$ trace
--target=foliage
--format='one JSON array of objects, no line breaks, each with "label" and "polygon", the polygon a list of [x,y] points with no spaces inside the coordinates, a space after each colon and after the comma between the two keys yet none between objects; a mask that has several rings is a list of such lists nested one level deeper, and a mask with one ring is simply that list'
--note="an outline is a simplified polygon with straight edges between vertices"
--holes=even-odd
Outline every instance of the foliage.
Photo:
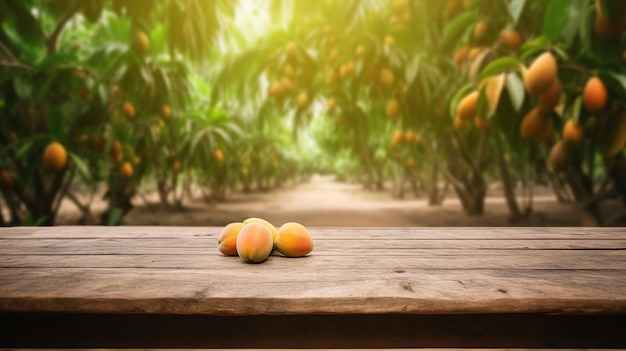
[{"label": "foliage", "polygon": [[[519,219],[532,210],[532,186],[538,182],[549,183],[561,199],[576,201],[599,224],[608,224],[599,213],[599,201],[617,196],[626,202],[624,155],[626,128],[625,5],[618,0],[466,0],[430,1],[326,0],[314,1],[274,0],[260,3],[192,0],[151,1],[147,0],[0,1],[0,92],[1,134],[0,168],[16,180],[2,191],[13,222],[53,223],[61,199],[68,197],[89,217],[89,204],[95,193],[103,192],[110,204],[100,221],[119,224],[140,188],[154,182],[163,203],[182,203],[183,189],[197,183],[209,200],[223,199],[229,189],[265,189],[316,171],[333,172],[343,179],[363,182],[367,187],[381,189],[391,179],[395,196],[401,196],[405,180],[428,191],[434,205],[449,183],[456,192],[467,215],[481,215],[489,182],[502,181],[512,217]],[[42,166],[42,151],[50,141],[60,141],[69,151],[69,161],[64,171],[52,174]],[[553,73],[560,88],[549,107],[547,93],[536,94],[527,81]],[[607,103],[598,111],[590,111],[585,85],[593,77],[599,77],[607,92],[589,93]],[[547,52],[555,58],[556,72],[543,67],[536,75],[532,63]],[[542,134],[528,138],[528,116],[538,107]],[[73,193],[77,182],[87,186],[92,194],[87,201]],[[514,189],[521,182],[525,209],[520,209]],[[120,176],[126,162],[132,166],[132,176]]]}]

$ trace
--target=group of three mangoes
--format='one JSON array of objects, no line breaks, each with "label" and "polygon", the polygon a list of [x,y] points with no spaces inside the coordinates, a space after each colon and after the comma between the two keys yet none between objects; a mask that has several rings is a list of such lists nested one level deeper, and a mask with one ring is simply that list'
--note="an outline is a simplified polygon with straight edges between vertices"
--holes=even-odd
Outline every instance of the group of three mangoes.
[{"label": "group of three mangoes", "polygon": [[306,255],[312,251],[313,247],[313,240],[307,229],[301,224],[294,222],[289,222],[284,224],[278,229],[266,220],[259,218],[249,218],[241,222],[235,223],[231,223],[224,227],[220,235],[218,243],[218,250],[225,255],[239,256],[244,262],[253,263],[260,263],[267,259],[274,249],[287,257],[301,257]]}]

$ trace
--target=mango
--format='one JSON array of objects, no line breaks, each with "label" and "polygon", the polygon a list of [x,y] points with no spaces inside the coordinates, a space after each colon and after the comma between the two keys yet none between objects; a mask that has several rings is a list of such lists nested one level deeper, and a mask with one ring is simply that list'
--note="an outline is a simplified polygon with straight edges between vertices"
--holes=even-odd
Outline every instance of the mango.
[{"label": "mango", "polygon": [[543,113],[539,108],[535,108],[529,112],[523,120],[520,126],[520,133],[523,138],[527,140],[534,140],[540,138],[545,132],[548,127],[549,129],[549,122],[550,118]]},{"label": "mango", "polygon": [[288,257],[301,257],[306,255],[312,251],[314,243],[311,236],[306,228],[301,224],[294,222],[289,222],[282,225],[278,231],[278,235],[275,242],[275,246],[278,252]]},{"label": "mango", "polygon": [[590,113],[594,114],[598,114],[606,109],[608,102],[609,97],[608,92],[602,80],[597,77],[593,77],[588,80],[585,86],[583,94],[583,102],[586,108]]},{"label": "mango", "polygon": [[539,97],[538,104],[539,109],[543,112],[549,112],[555,109],[558,105],[560,101],[562,93],[562,86],[559,79],[556,78],[550,89],[545,93]]},{"label": "mango", "polygon": [[236,223],[231,223],[224,227],[222,231],[218,240],[218,250],[223,254],[229,256],[233,256],[237,255],[237,246],[236,248],[238,234],[244,226],[244,224],[240,222],[239,223],[235,222]]},{"label": "mango", "polygon": [[49,171],[56,172],[60,171],[66,166],[68,156],[65,147],[61,144],[57,142],[51,142],[46,148],[44,152],[43,161],[44,165]]},{"label": "mango", "polygon": [[583,126],[575,123],[573,119],[570,119],[565,123],[562,134],[564,140],[568,141],[575,145],[582,143],[584,136],[584,130]]},{"label": "mango", "polygon": [[461,119],[466,120],[472,120],[476,115],[476,109],[479,97],[479,91],[473,91],[467,95],[462,99],[458,105],[457,110],[457,114]]},{"label": "mango", "polygon": [[237,236],[236,243],[237,254],[244,262],[253,263],[260,263],[267,259],[273,249],[272,234],[266,225],[258,222],[253,222],[244,225]]},{"label": "mango", "polygon": [[251,217],[253,218],[248,218],[242,222],[245,224],[254,223],[260,223],[264,225],[265,225],[272,235],[272,237],[273,243],[276,239],[278,234],[278,231],[274,225],[273,225],[269,222],[263,219],[259,218]]},{"label": "mango", "polygon": [[562,172],[566,170],[570,164],[571,156],[570,146],[567,141],[561,140],[553,145],[549,156],[548,163],[551,170],[555,172]]},{"label": "mango", "polygon": [[545,52],[534,61],[529,68],[524,77],[524,84],[528,92],[533,96],[538,97],[546,93],[552,87],[557,76],[557,62],[553,55],[549,52]]}]

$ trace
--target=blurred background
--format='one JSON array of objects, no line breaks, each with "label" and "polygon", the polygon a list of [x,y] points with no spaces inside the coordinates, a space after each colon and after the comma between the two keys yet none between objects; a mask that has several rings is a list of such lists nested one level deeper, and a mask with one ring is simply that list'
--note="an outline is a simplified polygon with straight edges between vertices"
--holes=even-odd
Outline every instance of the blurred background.
[{"label": "blurred background", "polygon": [[0,11],[0,225],[100,224],[105,225],[221,225],[258,216],[277,224],[295,220],[307,226],[614,226],[626,225],[626,34],[626,2],[617,0],[316,0],[1,0]]}]

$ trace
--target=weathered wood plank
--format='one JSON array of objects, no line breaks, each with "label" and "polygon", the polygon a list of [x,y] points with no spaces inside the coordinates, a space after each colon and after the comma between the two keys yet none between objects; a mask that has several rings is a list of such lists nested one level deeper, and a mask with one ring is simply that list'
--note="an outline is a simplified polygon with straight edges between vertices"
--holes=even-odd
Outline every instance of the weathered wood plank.
[{"label": "weathered wood plank", "polygon": [[[461,228],[457,227],[445,228],[423,228],[419,227],[411,228],[342,228],[309,228],[314,236],[322,235],[327,239],[348,239],[356,237],[365,237],[371,239],[403,238],[407,237],[419,239],[457,239],[466,240],[483,239],[487,240],[498,239],[568,239],[572,240],[581,239],[623,239],[626,235],[624,228],[549,227],[523,228],[503,228],[499,227],[491,228]],[[26,227],[0,228],[0,239],[5,238],[152,238],[182,237],[186,236],[197,237],[217,237],[223,227],[119,227],[81,226],[42,227]]]},{"label": "weathered wood plank", "polygon": [[[584,249],[597,250],[601,249],[626,250],[626,237],[621,239],[608,239],[600,240],[596,239],[580,240],[554,239],[530,239],[522,240],[500,239],[491,240],[479,239],[468,240],[448,239],[426,239],[406,238],[398,239],[394,238],[374,240],[365,238],[353,239],[328,239],[321,235],[315,241],[316,251],[335,250],[352,251],[362,249],[388,250],[403,249],[442,249],[461,250],[472,249],[515,250],[577,250]],[[193,252],[200,253],[204,252],[209,253],[217,248],[218,238],[195,238],[185,237],[183,238],[160,238],[124,239],[120,238],[102,239],[63,239],[59,238],[51,239],[8,239],[0,240],[0,255],[4,255],[20,253],[41,254],[48,252],[102,253],[102,250],[125,250],[118,253],[132,253],[127,250],[133,250],[137,253],[150,252],[157,253],[165,251],[171,252],[175,248],[175,253],[186,254]]]},{"label": "weathered wood plank", "polygon": [[587,271],[583,270],[426,270],[415,269],[393,274],[386,271],[360,271],[338,270],[330,272],[292,271],[286,270],[281,274],[264,274],[262,265],[252,265],[245,271],[198,270],[180,269],[173,270],[155,269],[128,270],[104,269],[5,269],[0,280],[0,311],[35,311],[58,312],[213,314],[221,315],[339,313],[580,313],[626,313],[626,276],[622,270]]},{"label": "weathered wood plank", "polygon": [[[215,248],[221,227],[68,227],[34,228],[0,228],[0,320],[14,329],[0,329],[0,340],[11,340],[11,346],[106,347],[438,347],[589,347],[626,346],[626,339],[615,331],[626,319],[626,234],[622,228],[310,228],[317,246],[308,258],[290,259],[278,255],[259,265],[244,264],[238,258],[221,256]],[[89,332],[97,324],[97,330],[118,331],[112,335]],[[42,344],[29,342],[34,336],[44,337]],[[275,330],[285,330],[288,337],[276,336]],[[259,332],[266,327],[271,333]]]},{"label": "weathered wood plank", "polygon": [[[621,269],[626,272],[626,250],[582,250],[581,252],[573,250],[534,250],[530,251],[510,250],[468,250],[416,249],[404,255],[380,254],[373,259],[367,250],[353,250],[346,254],[339,255],[321,254],[315,251],[310,255],[315,259],[303,258],[297,259],[285,258],[276,253],[263,265],[264,272],[282,271],[287,267],[291,270],[367,270],[387,270],[391,272],[405,269],[550,269],[578,269],[592,270]],[[178,269],[183,268],[192,269],[247,270],[249,265],[241,263],[237,257],[226,257],[211,250],[206,253],[196,254],[167,255],[149,254],[144,255],[130,254],[92,255],[62,254],[29,255],[25,252],[18,255],[0,255],[0,269],[19,268],[110,268],[129,269],[151,268]]]}]

